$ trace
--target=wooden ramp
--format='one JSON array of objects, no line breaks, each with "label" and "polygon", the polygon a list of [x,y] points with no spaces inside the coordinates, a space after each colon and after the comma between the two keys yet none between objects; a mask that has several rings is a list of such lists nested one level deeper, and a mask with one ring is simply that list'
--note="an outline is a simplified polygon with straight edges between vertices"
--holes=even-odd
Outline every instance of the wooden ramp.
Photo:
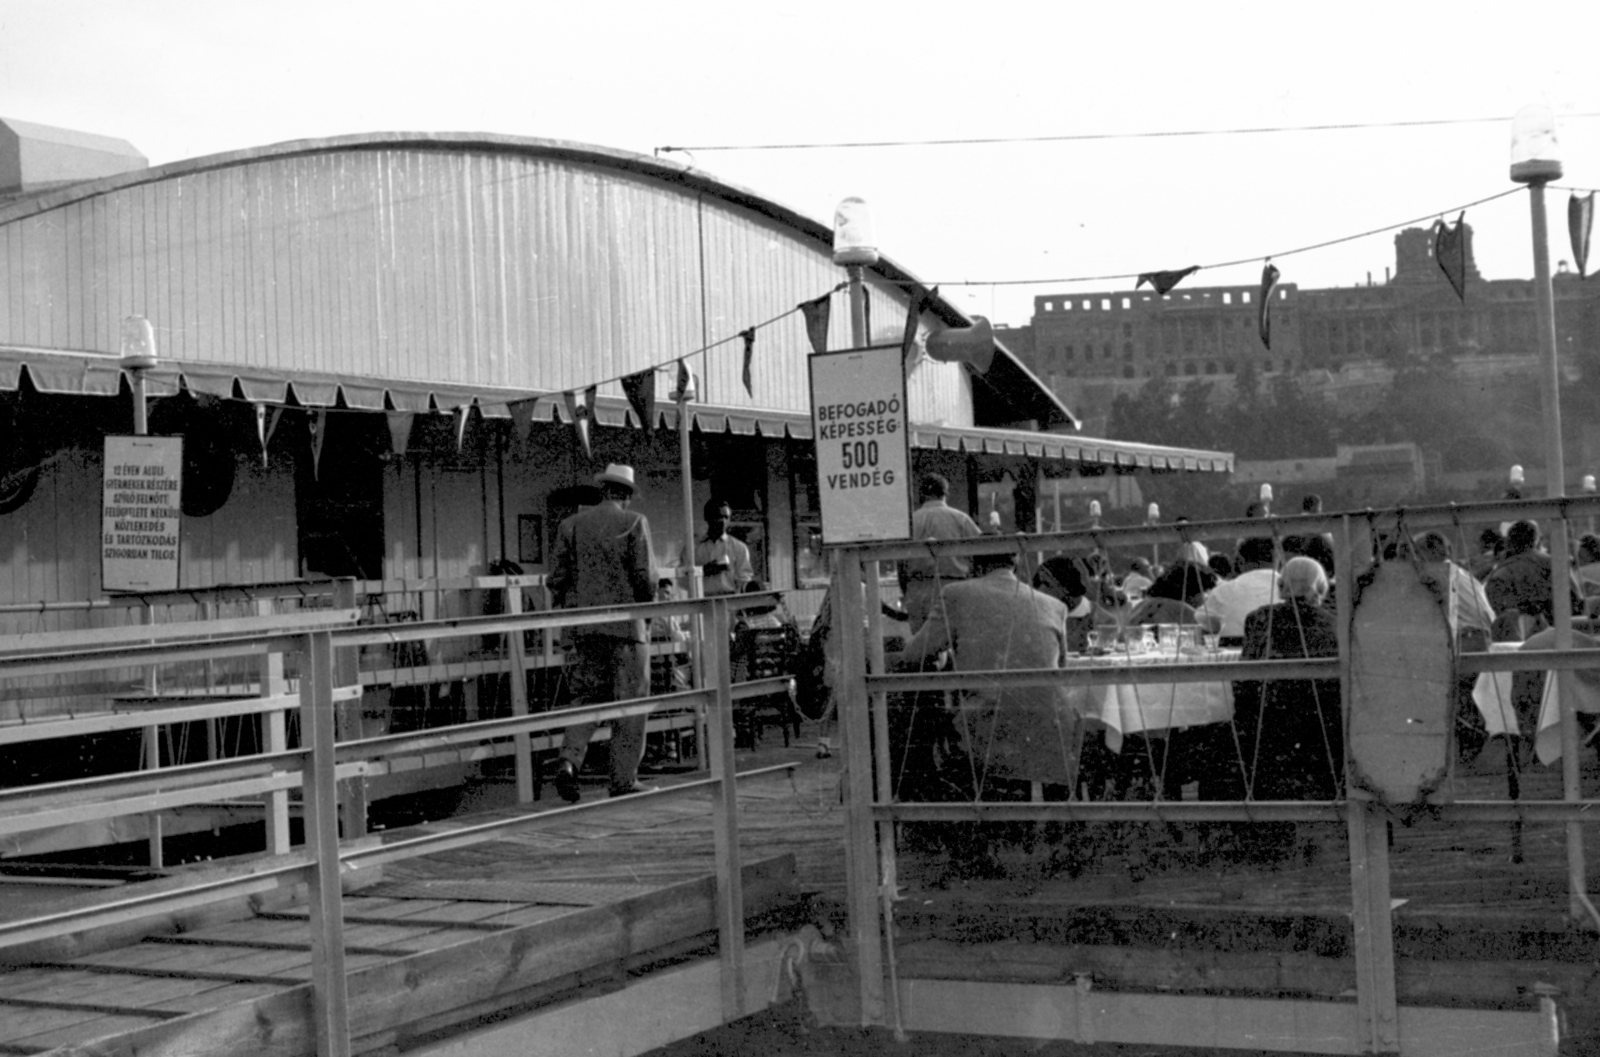
[{"label": "wooden ramp", "polygon": [[[561,1001],[646,984],[657,971],[710,959],[710,977],[695,984],[718,1007],[716,906],[709,796],[691,794],[599,804],[598,810],[566,814],[502,839],[387,864],[381,880],[344,893],[345,950],[353,1051],[374,1052],[449,1038],[479,1022]],[[287,1057],[313,1054],[311,922],[304,904],[255,902],[232,920],[216,920],[216,912],[161,922],[167,930],[127,942],[89,938],[69,957],[35,951],[24,964],[0,967],[0,1054],[115,1055],[170,1057],[217,1054]],[[792,854],[754,854],[746,847],[742,877],[746,921],[754,943],[793,916],[800,900]],[[519,811],[508,807],[384,835],[389,840],[452,829]],[[780,774],[753,781],[740,802],[792,797],[791,784]],[[689,1034],[721,1022],[690,1020],[679,1027]],[[767,1004],[770,982],[751,996],[757,1009]]]}]

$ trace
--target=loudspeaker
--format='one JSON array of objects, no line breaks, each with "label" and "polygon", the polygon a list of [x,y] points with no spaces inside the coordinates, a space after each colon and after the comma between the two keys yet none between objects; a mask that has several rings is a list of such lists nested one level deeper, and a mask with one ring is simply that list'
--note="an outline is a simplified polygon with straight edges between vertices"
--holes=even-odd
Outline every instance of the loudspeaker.
[{"label": "loudspeaker", "polygon": [[988,320],[981,316],[973,316],[973,326],[948,328],[930,333],[926,341],[926,352],[931,359],[943,362],[965,362],[981,375],[988,371],[994,357],[994,331]]}]

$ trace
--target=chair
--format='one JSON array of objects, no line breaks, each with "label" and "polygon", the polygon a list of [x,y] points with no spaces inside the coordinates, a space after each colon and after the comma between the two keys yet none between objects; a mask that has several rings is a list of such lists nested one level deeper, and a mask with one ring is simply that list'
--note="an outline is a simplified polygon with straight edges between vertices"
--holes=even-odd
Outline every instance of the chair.
[{"label": "chair", "polygon": [[798,630],[792,621],[783,621],[769,616],[767,620],[759,615],[735,628],[732,655],[732,678],[735,683],[768,678],[785,678],[791,681],[785,689],[736,702],[734,717],[736,744],[752,749],[759,740],[764,724],[774,719],[781,725],[785,747],[790,745],[790,729],[799,739],[801,717],[794,698],[794,682],[800,645]]}]

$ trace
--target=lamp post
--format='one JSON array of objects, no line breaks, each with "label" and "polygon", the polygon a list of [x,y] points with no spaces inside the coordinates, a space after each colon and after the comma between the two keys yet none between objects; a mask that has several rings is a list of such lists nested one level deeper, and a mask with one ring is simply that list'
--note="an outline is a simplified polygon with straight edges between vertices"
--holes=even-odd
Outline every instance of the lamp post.
[{"label": "lamp post", "polygon": [[[1160,515],[1159,505],[1155,502],[1151,502],[1147,508],[1146,525],[1155,526],[1159,521]],[[1153,577],[1160,564],[1159,556],[1160,550],[1159,541],[1152,541],[1152,547],[1151,564]]]},{"label": "lamp post", "polygon": [[1523,499],[1522,491],[1525,485],[1525,475],[1523,465],[1515,464],[1510,467],[1508,475],[1508,484],[1506,498],[1511,499]]},{"label": "lamp post", "polygon": [[[1583,494],[1587,497],[1593,497],[1597,490],[1596,477],[1592,474],[1585,474],[1581,480],[1581,487]],[[1595,520],[1594,515],[1590,514],[1587,519],[1587,532],[1592,535],[1595,530]]]},{"label": "lamp post", "polygon": [[133,401],[133,427],[135,435],[147,435],[148,427],[145,372],[157,366],[156,349],[152,325],[145,317],[135,315],[124,318],[122,329],[120,366],[128,372]]},{"label": "lamp post", "polygon": [[1258,496],[1261,513],[1262,518],[1271,517],[1271,504],[1273,497],[1273,492],[1271,484],[1263,482],[1260,486]]},{"label": "lamp post", "polygon": [[[1545,184],[1562,176],[1554,116],[1546,106],[1532,105],[1519,109],[1512,122],[1510,179],[1528,185],[1533,247],[1536,321],[1543,370],[1541,376],[1546,438],[1547,494],[1553,499],[1564,495],[1564,466],[1559,399],[1559,378],[1545,202]],[[1568,589],[1570,565],[1567,524],[1559,517],[1552,522],[1549,538],[1556,649],[1571,649],[1573,642]],[[1560,728],[1564,799],[1575,800],[1580,797],[1577,729],[1573,706],[1573,680],[1569,670],[1556,673],[1560,702]],[[1578,822],[1566,823],[1569,885],[1569,911],[1575,918],[1594,911],[1587,898],[1582,828]]]}]

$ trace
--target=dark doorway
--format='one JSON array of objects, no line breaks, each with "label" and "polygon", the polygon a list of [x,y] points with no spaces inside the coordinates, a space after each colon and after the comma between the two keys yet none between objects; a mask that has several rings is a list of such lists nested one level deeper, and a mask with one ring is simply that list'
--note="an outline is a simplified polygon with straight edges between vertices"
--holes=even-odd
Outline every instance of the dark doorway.
[{"label": "dark doorway", "polygon": [[384,465],[380,455],[391,442],[383,416],[331,411],[322,417],[321,457],[314,460],[309,448],[297,464],[296,483],[301,575],[382,579],[384,542],[382,474]]}]

